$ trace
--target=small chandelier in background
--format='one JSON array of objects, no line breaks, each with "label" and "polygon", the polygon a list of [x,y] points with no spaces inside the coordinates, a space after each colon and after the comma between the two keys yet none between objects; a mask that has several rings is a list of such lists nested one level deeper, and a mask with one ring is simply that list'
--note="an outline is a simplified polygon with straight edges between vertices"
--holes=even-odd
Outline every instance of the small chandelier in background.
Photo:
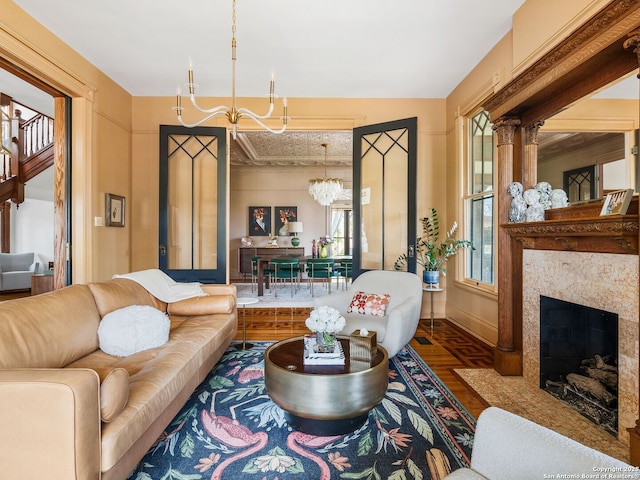
[{"label": "small chandelier in background", "polygon": [[327,206],[337,199],[341,192],[343,186],[341,180],[336,178],[327,178],[326,170],[327,166],[327,150],[328,144],[324,143],[322,145],[325,150],[325,174],[324,178],[317,178],[309,180],[309,185],[308,190],[310,195],[322,206]]},{"label": "small chandelier in background", "polygon": [[231,107],[223,106],[219,106],[208,109],[201,108],[196,102],[194,76],[192,66],[190,61],[188,73],[188,82],[186,86],[189,92],[189,97],[194,108],[207,116],[196,122],[189,124],[183,121],[182,116],[183,109],[182,104],[182,93],[179,87],[177,91],[177,103],[174,109],[176,111],[178,120],[182,125],[189,128],[201,125],[210,119],[218,116],[225,115],[231,125],[233,138],[235,139],[237,135],[237,123],[242,118],[250,118],[264,129],[272,133],[277,134],[283,133],[286,129],[287,125],[287,99],[283,97],[283,108],[282,127],[278,130],[274,130],[265,125],[262,121],[270,118],[274,108],[275,92],[275,81],[273,73],[271,78],[269,92],[269,109],[267,113],[263,115],[259,115],[246,108],[237,108],[236,95],[236,0],[233,0],[232,7],[232,41],[231,45],[232,57],[232,102]]}]

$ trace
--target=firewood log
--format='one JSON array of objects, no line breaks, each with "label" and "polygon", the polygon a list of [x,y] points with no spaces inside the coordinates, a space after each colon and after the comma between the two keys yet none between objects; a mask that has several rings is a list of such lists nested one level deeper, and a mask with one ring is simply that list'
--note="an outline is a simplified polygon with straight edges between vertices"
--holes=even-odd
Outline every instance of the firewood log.
[{"label": "firewood log", "polygon": [[617,373],[612,372],[599,369],[595,368],[588,368],[584,371],[588,376],[599,381],[601,383],[608,387],[613,389],[617,388],[618,382],[618,377]]},{"label": "firewood log", "polygon": [[609,392],[604,385],[595,379],[572,373],[566,376],[566,378],[569,383],[579,389],[589,393],[595,397],[603,401],[608,406],[612,404],[616,400],[616,396]]},{"label": "firewood log", "polygon": [[596,368],[607,371],[616,372],[618,371],[617,366],[608,364],[604,361],[603,357],[599,355],[595,355],[596,367]]}]

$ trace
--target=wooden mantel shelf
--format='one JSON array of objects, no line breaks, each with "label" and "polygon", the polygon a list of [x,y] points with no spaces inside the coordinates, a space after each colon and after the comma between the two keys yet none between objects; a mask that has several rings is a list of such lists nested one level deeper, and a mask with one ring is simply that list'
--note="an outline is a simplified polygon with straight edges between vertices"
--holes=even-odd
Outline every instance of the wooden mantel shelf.
[{"label": "wooden mantel shelf", "polygon": [[639,254],[638,239],[639,232],[638,215],[639,207],[638,196],[634,194],[626,215],[617,215],[599,216],[602,206],[602,200],[563,208],[545,210],[545,221],[501,224],[511,237],[519,242],[524,249],[554,250],[600,253]]},{"label": "wooden mantel shelf", "polygon": [[537,222],[513,223],[501,225],[512,237],[521,243],[523,248],[528,249],[573,251],[599,253],[638,254],[638,215],[610,216],[605,216],[578,218],[567,218]]}]

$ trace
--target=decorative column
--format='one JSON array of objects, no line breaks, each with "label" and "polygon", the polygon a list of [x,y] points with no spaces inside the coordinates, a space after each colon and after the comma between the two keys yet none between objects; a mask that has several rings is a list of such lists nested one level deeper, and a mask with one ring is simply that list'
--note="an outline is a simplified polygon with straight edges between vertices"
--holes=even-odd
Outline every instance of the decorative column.
[{"label": "decorative column", "polygon": [[522,185],[525,190],[529,188],[534,188],[538,182],[537,179],[538,142],[538,132],[540,127],[544,125],[544,121],[538,121],[531,125],[525,127],[525,141],[524,150],[523,173]]},{"label": "decorative column", "polygon": [[[630,437],[630,463],[636,466],[640,466],[640,410],[639,412],[635,427],[628,428],[628,432]],[[637,60],[640,67],[640,29],[628,34],[628,39],[623,43],[623,47],[628,50],[632,50],[637,56]],[[637,76],[640,80],[640,68]]]},{"label": "decorative column", "polygon": [[517,349],[517,343],[521,344],[521,339],[516,341],[514,318],[514,277],[512,265],[514,261],[512,239],[508,232],[500,225],[508,223],[510,203],[510,197],[507,191],[507,187],[513,180],[514,146],[515,133],[520,124],[520,120],[513,118],[499,118],[492,126],[497,135],[497,153],[498,161],[497,170],[498,176],[496,188],[496,197],[498,204],[498,254],[500,258],[498,269],[498,341],[494,353],[494,367],[501,375],[522,375],[522,349]]}]

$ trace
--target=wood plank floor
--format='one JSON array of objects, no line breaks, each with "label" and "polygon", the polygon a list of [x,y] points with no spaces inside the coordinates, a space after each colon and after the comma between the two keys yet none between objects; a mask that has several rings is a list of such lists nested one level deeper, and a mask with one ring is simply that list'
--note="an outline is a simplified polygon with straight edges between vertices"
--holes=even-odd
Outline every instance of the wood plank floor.
[{"label": "wood plank floor", "polygon": [[[417,332],[409,344],[430,367],[469,411],[476,418],[488,405],[453,372],[457,368],[487,368],[493,366],[493,351],[491,347],[444,319],[435,319],[432,336],[429,320],[421,320]],[[247,340],[278,340],[309,333],[304,323],[309,314],[310,308],[246,308]],[[239,327],[237,340],[242,341],[243,308],[239,308]]]}]

